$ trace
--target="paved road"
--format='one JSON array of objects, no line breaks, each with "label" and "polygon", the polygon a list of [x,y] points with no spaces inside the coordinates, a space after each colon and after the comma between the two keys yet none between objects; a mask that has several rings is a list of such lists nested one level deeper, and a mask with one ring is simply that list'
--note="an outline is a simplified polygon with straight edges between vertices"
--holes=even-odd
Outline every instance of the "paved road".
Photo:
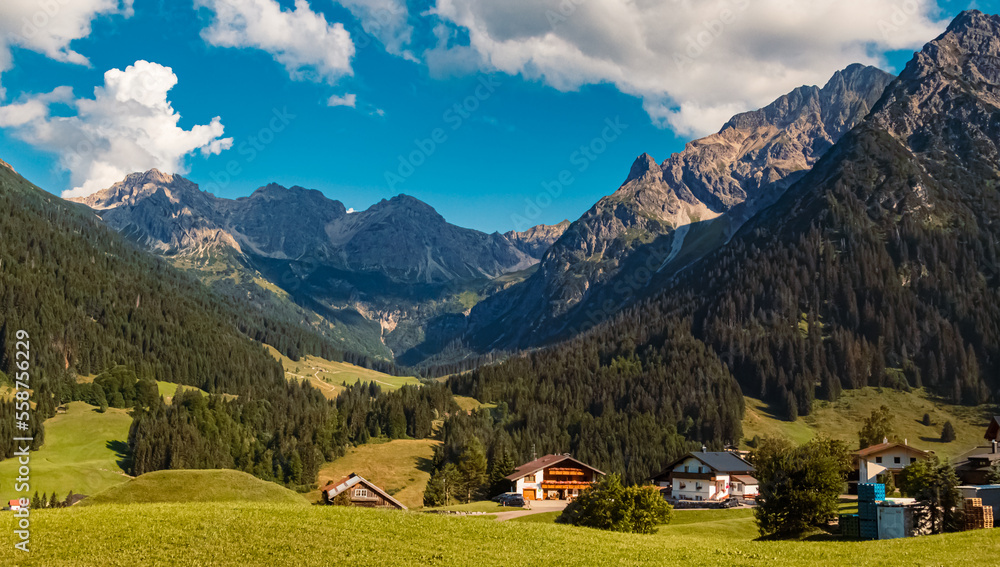
[{"label": "paved road", "polygon": [[549,500],[543,501],[531,501],[531,509],[497,513],[497,521],[504,521],[519,517],[548,512],[562,511],[567,505],[567,501]]}]

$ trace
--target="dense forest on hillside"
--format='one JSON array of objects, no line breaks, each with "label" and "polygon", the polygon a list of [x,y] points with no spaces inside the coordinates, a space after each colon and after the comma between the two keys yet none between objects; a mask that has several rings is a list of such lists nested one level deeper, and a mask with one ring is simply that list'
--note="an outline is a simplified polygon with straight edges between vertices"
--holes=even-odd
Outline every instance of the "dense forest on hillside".
[{"label": "dense forest on hillside", "polygon": [[137,475],[156,470],[186,468],[231,468],[245,471],[263,479],[305,488],[313,484],[322,463],[343,455],[350,443],[361,444],[372,438],[425,438],[431,435],[431,421],[458,409],[450,393],[444,385],[406,386],[394,392],[384,392],[375,384],[358,383],[350,387],[333,403],[326,400],[319,391],[308,385],[282,382],[260,386],[253,396],[241,396],[231,401],[216,395],[207,397],[194,390],[182,391],[168,405],[157,399],[148,407],[136,407],[129,437],[132,474]]},{"label": "dense forest on hillside", "polygon": [[683,321],[622,317],[614,327],[605,327],[556,347],[451,378],[449,383],[456,393],[502,404],[492,423],[487,415],[451,417],[445,425],[439,464],[457,461],[472,434],[482,441],[492,462],[501,453],[510,452],[518,463],[530,457],[533,449],[538,454],[567,452],[605,471],[623,473],[628,482],[639,482],[658,472],[665,463],[702,443],[720,449],[725,443],[738,443],[742,436],[743,399],[739,386],[717,355],[693,337]]},{"label": "dense forest on hillside", "polygon": [[[117,233],[103,225],[88,209],[68,203],[41,191],[5,167],[0,167],[0,221],[4,234],[0,246],[0,379],[12,374],[17,330],[29,332],[33,399],[37,403],[32,422],[38,447],[42,438],[40,422],[52,415],[57,404],[78,398],[76,375],[97,374],[123,364],[142,380],[161,380],[194,386],[209,392],[222,392],[255,398],[262,389],[286,397],[284,371],[262,346],[250,339],[267,342],[292,358],[304,353],[362,364],[377,363],[363,356],[346,354],[312,329],[257,311],[242,309],[233,298],[219,297],[194,278],[132,245]],[[9,457],[14,449],[10,441],[0,442],[0,457]],[[4,439],[9,441],[13,420],[4,420],[0,427]],[[0,412],[13,412],[10,402],[5,402]],[[380,368],[395,370],[391,364],[379,364]]]}]

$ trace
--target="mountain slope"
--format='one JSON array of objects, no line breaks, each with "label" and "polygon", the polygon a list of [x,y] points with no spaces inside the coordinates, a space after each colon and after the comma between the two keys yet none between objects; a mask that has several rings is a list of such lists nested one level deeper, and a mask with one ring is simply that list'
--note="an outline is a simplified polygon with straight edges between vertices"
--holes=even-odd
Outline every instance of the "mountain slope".
[{"label": "mountain slope", "polygon": [[[745,396],[763,400],[791,421],[812,411],[814,398],[837,400],[843,390],[885,386],[902,390],[925,388],[931,395],[970,406],[996,401],[1000,395],[1000,146],[1000,104],[1000,18],[972,11],[961,14],[942,36],[929,43],[886,90],[865,121],[850,131],[772,205],[751,218],[730,241],[667,281],[667,287],[573,339],[449,379],[454,392],[488,402],[506,402],[509,410],[502,420],[486,426],[459,416],[442,431],[463,434],[482,434],[491,453],[507,442],[522,452],[536,441],[544,452],[563,451],[591,455],[591,462],[624,468],[627,478],[645,478],[664,462],[662,448],[674,433],[718,447],[740,435],[744,401],[732,399],[735,383]],[[637,419],[655,415],[644,427]]]},{"label": "mountain slope", "polygon": [[487,234],[449,224],[431,206],[405,194],[377,203],[365,211],[348,213],[344,205],[314,190],[270,184],[248,196],[233,200],[217,198],[183,177],[155,171],[133,174],[105,190],[78,201],[94,209],[109,226],[194,273],[235,300],[281,316],[284,320],[304,322],[350,351],[387,360],[434,335],[451,314],[462,314],[471,298],[483,297],[496,289],[490,280],[532,267],[566,226],[536,227],[523,233]]},{"label": "mountain slope", "polygon": [[[469,342],[479,350],[537,345],[608,317],[651,282],[654,272],[672,272],[724,243],[748,218],[771,203],[806,172],[844,134],[868,113],[892,77],[876,68],[853,65],[836,73],[824,87],[800,87],[762,109],[734,116],[717,134],[689,143],[684,151],[659,164],[647,153],[637,158],[621,188],[601,201],[568,228],[543,259],[537,272],[526,282],[477,306],[470,318]],[[645,273],[635,276],[635,267],[644,266]]]}]

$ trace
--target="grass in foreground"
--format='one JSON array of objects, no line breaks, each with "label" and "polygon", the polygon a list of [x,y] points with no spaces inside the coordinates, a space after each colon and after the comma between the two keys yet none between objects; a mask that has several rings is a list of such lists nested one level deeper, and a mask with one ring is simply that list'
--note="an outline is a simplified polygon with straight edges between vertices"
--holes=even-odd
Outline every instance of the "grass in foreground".
[{"label": "grass in foreground", "polygon": [[[866,388],[859,390],[846,390],[836,402],[816,401],[811,414],[790,423],[775,416],[764,402],[746,397],[746,410],[743,421],[744,438],[749,439],[755,435],[766,436],[783,436],[799,444],[806,443],[820,432],[848,442],[854,448],[858,443],[857,433],[863,422],[875,409],[884,404],[892,409],[894,432],[901,438],[907,439],[909,444],[923,450],[931,450],[949,459],[964,453],[983,442],[982,436],[988,423],[989,406],[972,407],[951,405],[931,397],[921,390],[905,392],[887,388]],[[949,443],[940,442],[941,428],[946,421],[951,421],[957,434],[956,441]],[[926,426],[920,422],[925,412],[930,414],[932,425]]]},{"label": "grass in foreground", "polygon": [[498,503],[490,501],[478,501],[469,503],[433,508],[428,508],[424,511],[456,511],[473,512],[494,513],[515,511],[525,509],[521,507],[502,506]]},{"label": "grass in foreground", "polygon": [[31,453],[31,493],[13,493],[13,479],[17,477],[18,461],[13,458],[0,462],[0,484],[4,489],[3,499],[25,496],[31,497],[37,489],[39,495],[56,492],[61,500],[71,490],[79,494],[91,495],[129,479],[118,462],[123,460],[132,419],[124,409],[109,408],[105,413],[99,413],[95,407],[82,402],[72,402],[66,405],[68,412],[58,414],[45,421],[45,442],[37,452]]},{"label": "grass in foreground", "polygon": [[997,534],[988,529],[949,535],[867,542],[815,541],[753,541],[753,519],[724,517],[720,520],[667,526],[653,536],[613,533],[562,525],[515,522],[491,522],[476,518],[327,506],[297,506],[236,502],[204,505],[176,504],[107,505],[32,512],[32,553],[13,556],[12,514],[5,514],[2,539],[7,557],[23,567],[170,565],[185,566],[217,565],[246,567],[251,565],[300,566],[354,565],[359,566],[434,565],[487,567],[548,565],[571,566],[655,566],[670,565],[791,567],[795,566],[840,565],[883,567],[890,558],[893,565],[995,565]]},{"label": "grass in foreground", "polygon": [[129,481],[101,492],[83,501],[81,505],[93,506],[117,504],[235,502],[249,503],[261,502],[306,506],[300,495],[277,484],[261,480],[249,474],[233,470],[164,470],[144,474]]},{"label": "grass in foreground", "polygon": [[419,385],[420,381],[415,377],[403,377],[393,376],[343,362],[330,361],[314,356],[302,356],[299,361],[294,361],[285,356],[269,345],[265,345],[272,356],[281,362],[288,379],[297,380],[306,380],[323,393],[329,399],[335,399],[343,389],[342,383],[352,384],[359,382],[375,382],[384,390],[396,390],[405,385]]},{"label": "grass in foreground", "polygon": [[[335,482],[352,473],[356,473],[379,486],[409,508],[420,508],[423,503],[423,492],[430,477],[431,463],[434,447],[441,442],[428,439],[420,440],[394,440],[383,443],[371,443],[352,448],[345,456],[323,466],[318,474],[318,485],[322,487],[331,481]],[[319,489],[305,495],[310,502],[316,502],[320,499]]]}]

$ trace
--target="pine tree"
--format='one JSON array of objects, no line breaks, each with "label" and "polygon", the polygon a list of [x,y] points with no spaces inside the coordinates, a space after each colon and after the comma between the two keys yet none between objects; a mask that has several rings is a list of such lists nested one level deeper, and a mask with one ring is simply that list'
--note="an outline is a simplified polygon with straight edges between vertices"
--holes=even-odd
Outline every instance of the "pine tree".
[{"label": "pine tree", "polygon": [[473,437],[460,457],[458,468],[460,479],[461,488],[467,502],[471,502],[483,487],[487,480],[487,461],[483,446],[477,437]]},{"label": "pine tree", "polygon": [[956,438],[956,434],[953,426],[950,421],[946,421],[942,428],[941,435],[941,442],[948,443],[954,441]]}]

